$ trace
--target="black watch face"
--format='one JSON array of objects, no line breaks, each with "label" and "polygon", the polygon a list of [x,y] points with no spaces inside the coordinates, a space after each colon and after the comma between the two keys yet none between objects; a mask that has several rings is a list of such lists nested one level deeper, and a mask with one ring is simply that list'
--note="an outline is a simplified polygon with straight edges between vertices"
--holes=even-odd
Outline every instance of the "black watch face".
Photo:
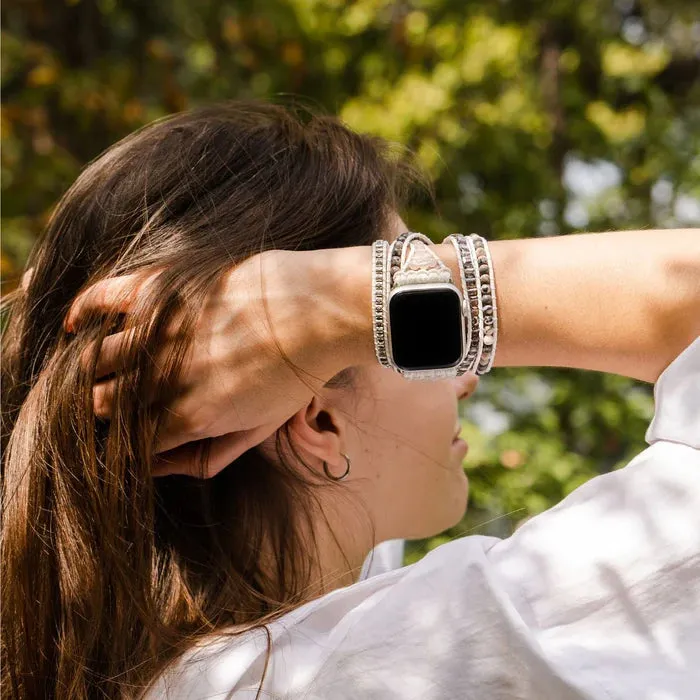
[{"label": "black watch face", "polygon": [[456,290],[450,288],[434,289],[417,287],[403,290],[391,296],[389,303],[389,319],[392,355],[394,362],[400,369],[407,370],[434,369],[455,367],[462,360],[464,324],[461,309],[461,299]]}]

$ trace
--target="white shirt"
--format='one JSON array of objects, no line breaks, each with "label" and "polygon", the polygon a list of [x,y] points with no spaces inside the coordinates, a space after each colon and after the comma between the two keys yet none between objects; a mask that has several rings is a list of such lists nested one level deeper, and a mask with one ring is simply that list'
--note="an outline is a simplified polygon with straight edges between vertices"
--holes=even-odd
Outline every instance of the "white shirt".
[{"label": "white shirt", "polygon": [[[698,700],[700,696],[700,336],[662,374],[655,387],[655,416],[645,436],[650,446],[623,468],[591,479],[551,509],[531,519],[507,539],[470,535],[440,546],[414,565],[388,570],[399,559],[401,543],[388,543],[378,549],[376,565],[385,571],[304,605],[270,625],[271,653],[261,698],[429,700],[458,698],[468,700]],[[220,636],[191,650],[157,681],[149,697],[182,700],[255,698],[269,646],[263,631],[236,637]]]}]

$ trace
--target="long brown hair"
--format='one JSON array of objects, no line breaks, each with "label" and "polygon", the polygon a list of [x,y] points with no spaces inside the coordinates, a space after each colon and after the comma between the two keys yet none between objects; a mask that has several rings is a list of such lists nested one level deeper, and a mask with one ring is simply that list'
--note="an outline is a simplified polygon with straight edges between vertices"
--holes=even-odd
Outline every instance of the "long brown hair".
[{"label": "long brown hair", "polygon": [[[309,583],[309,556],[299,556],[310,545],[295,525],[309,520],[316,484],[285,465],[279,441],[279,460],[273,463],[254,447],[210,481],[174,476],[153,480],[151,473],[158,422],[190,345],[198,309],[226,269],[265,249],[315,249],[369,244],[382,234],[389,212],[398,205],[407,180],[403,160],[378,140],[353,133],[334,118],[314,117],[273,105],[229,103],[178,115],[148,126],[119,142],[87,167],[59,203],[29,262],[35,268],[28,289],[12,293],[2,341],[2,697],[39,699],[138,698],[165,665],[201,636],[233,626],[258,627],[300,602]],[[72,336],[63,331],[62,321],[77,293],[102,278],[150,267],[165,269],[131,322],[137,330],[131,349],[130,371],[119,375],[112,421],[96,420],[91,407],[95,352],[87,369],[80,362],[81,353],[119,326],[120,316],[97,317]],[[147,348],[157,347],[175,314],[180,321],[180,340],[156,378]],[[263,542],[274,554],[272,563],[259,560]]]}]

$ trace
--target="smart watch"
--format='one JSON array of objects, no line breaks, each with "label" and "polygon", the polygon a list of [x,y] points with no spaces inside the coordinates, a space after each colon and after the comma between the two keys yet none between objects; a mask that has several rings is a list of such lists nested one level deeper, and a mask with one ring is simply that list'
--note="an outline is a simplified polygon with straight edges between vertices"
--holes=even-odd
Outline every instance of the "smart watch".
[{"label": "smart watch", "polygon": [[452,283],[450,269],[427,247],[431,240],[419,233],[410,233],[398,238],[399,250],[393,246],[390,261],[391,283],[387,304],[387,355],[391,366],[409,379],[434,379],[455,377],[461,372],[459,367],[467,353],[462,292]]}]

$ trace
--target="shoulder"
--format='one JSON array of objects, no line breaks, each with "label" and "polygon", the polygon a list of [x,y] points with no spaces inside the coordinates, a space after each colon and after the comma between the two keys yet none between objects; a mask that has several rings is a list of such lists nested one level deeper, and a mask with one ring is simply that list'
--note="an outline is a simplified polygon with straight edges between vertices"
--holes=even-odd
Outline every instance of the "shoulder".
[{"label": "shoulder", "polygon": [[[480,655],[471,653],[478,643],[502,654],[523,644],[513,634],[519,624],[503,606],[503,595],[490,575],[487,552],[499,539],[476,536],[457,540],[434,550],[418,563],[375,576],[329,594],[298,609],[269,625],[269,659],[266,635],[258,632],[211,644],[208,649],[191,656],[161,680],[157,696],[179,700],[214,697],[255,698],[267,659],[264,687],[264,697],[334,698],[338,700],[362,697],[390,698],[429,697],[422,690],[441,688],[447,695],[486,677],[503,680],[503,667],[496,664],[496,654],[486,665]],[[169,694],[162,693],[167,685]]]}]

